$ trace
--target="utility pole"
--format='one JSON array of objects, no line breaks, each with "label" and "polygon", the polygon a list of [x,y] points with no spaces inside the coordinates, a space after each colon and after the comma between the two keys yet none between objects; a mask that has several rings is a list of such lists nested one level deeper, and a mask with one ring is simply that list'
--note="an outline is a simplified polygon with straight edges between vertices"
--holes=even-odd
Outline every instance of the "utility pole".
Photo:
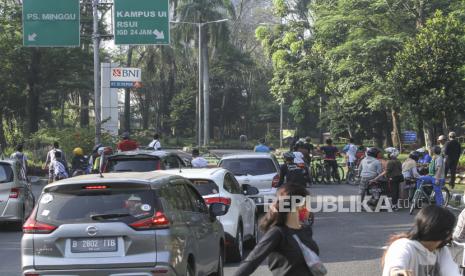
[{"label": "utility pole", "polygon": [[[131,126],[130,125],[130,117],[131,119],[130,112],[130,105],[131,107],[130,97],[131,89],[126,87],[125,91],[125,95],[124,112],[124,131],[126,131],[130,133]],[[132,58],[134,46],[129,46],[128,52],[127,55],[127,67],[131,67],[132,62]]]},{"label": "utility pole", "polygon": [[198,96],[198,147],[202,146],[201,145],[202,139],[202,78],[203,74],[202,69],[202,31],[201,33],[202,28],[202,24],[197,24],[198,26],[198,71],[199,69],[198,76],[198,83],[199,81],[198,88],[199,89]]},{"label": "utility pole", "polygon": [[93,34],[92,36],[93,40],[94,62],[94,92],[95,126],[95,143],[98,144],[101,142],[101,101],[100,80],[99,82],[100,72],[99,68],[100,62],[99,54],[100,40],[100,35],[98,31],[98,10],[99,0],[92,0],[93,14]]},{"label": "utility pole", "polygon": [[283,101],[285,100],[281,99],[280,102],[280,136],[279,134],[280,138],[280,148],[284,147],[283,146]]}]

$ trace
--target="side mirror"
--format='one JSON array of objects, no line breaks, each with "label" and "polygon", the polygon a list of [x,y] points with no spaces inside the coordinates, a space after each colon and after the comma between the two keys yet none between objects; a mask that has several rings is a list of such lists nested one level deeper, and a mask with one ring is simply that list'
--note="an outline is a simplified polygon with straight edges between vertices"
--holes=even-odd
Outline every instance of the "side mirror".
[{"label": "side mirror", "polygon": [[247,196],[255,195],[259,194],[259,190],[255,187],[252,186],[248,184],[243,184],[242,186],[243,194]]},{"label": "side mirror", "polygon": [[187,158],[183,158],[183,161],[186,167],[192,167],[191,161]]},{"label": "side mirror", "polygon": [[229,206],[222,203],[212,203],[209,207],[209,214],[211,219],[213,220],[217,217],[220,216],[224,216],[229,210]]}]

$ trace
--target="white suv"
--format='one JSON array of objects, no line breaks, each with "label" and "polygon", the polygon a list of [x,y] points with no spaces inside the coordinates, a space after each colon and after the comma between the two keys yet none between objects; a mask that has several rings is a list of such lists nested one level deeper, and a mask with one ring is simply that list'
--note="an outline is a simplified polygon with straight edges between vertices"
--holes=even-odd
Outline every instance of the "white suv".
[{"label": "white suv", "polygon": [[250,185],[259,189],[259,194],[255,195],[250,195],[249,198],[253,199],[257,206],[263,207],[265,199],[265,197],[270,198],[275,197],[280,175],[280,168],[279,163],[274,155],[269,153],[256,153],[251,152],[247,153],[242,153],[223,156],[219,163],[219,166],[228,170],[233,173],[241,185],[246,184]]},{"label": "white suv", "polygon": [[244,256],[244,241],[248,247],[252,247],[258,242],[258,219],[256,210],[256,206],[253,200],[248,198],[245,194],[258,194],[259,190],[249,185],[245,185],[241,186],[232,173],[222,168],[215,168],[213,169],[193,169],[171,170],[162,171],[165,173],[181,176],[190,180],[204,199],[208,206],[213,203],[222,203],[230,206],[228,212],[223,216],[217,218],[222,224],[224,229],[226,242],[227,256],[228,260],[235,262],[241,261]]}]

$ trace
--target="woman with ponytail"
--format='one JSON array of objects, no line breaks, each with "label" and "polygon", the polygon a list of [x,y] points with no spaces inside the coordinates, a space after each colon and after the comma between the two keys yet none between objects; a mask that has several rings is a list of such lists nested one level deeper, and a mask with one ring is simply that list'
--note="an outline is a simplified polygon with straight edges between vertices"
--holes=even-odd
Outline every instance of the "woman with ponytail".
[{"label": "woman with ponytail", "polygon": [[[267,256],[269,268],[274,276],[313,276],[309,268],[302,252],[302,244],[309,249],[319,255],[319,249],[312,237],[312,228],[304,225],[303,221],[308,220],[309,212],[304,199],[309,195],[305,187],[301,185],[291,184],[286,184],[279,189],[277,193],[277,199],[269,208],[268,212],[262,220],[260,224],[260,229],[264,232],[264,236],[245,260],[234,275],[239,276],[244,276],[252,274]],[[298,203],[296,199],[301,199]]]}]

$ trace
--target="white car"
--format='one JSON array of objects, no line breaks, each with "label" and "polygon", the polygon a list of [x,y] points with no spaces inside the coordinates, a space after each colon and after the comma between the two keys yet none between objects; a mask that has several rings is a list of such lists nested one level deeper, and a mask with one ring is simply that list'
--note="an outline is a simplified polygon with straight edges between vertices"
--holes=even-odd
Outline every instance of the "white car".
[{"label": "white car", "polygon": [[228,170],[233,173],[241,185],[246,184],[250,185],[259,189],[259,194],[255,195],[250,195],[249,198],[253,199],[256,205],[262,208],[265,203],[265,198],[270,203],[275,197],[280,176],[280,168],[279,163],[274,155],[269,153],[263,153],[245,152],[243,153],[234,154],[223,156],[219,163],[219,166]]},{"label": "white car", "polygon": [[177,175],[188,179],[192,182],[204,199],[207,205],[214,203],[222,203],[230,206],[228,212],[223,216],[217,218],[222,224],[224,229],[226,240],[227,257],[230,261],[237,262],[242,261],[244,254],[244,241],[248,247],[253,247],[258,241],[258,221],[256,206],[253,200],[244,195],[258,194],[259,190],[249,185],[245,185],[241,186],[232,173],[222,168],[216,168],[212,169],[197,169],[167,170],[162,172]]}]

